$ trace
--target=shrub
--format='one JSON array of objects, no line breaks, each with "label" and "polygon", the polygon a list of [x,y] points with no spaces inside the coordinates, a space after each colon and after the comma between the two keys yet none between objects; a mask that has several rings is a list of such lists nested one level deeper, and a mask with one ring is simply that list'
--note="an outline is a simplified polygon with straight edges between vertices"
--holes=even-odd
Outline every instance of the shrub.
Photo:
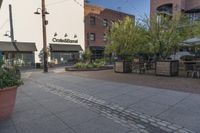
[{"label": "shrub", "polygon": [[80,69],[84,69],[88,68],[88,63],[78,62],[80,63],[76,63],[74,66],[75,68]]},{"label": "shrub", "polygon": [[103,59],[96,59],[93,63],[94,67],[96,68],[100,68],[105,66],[106,65],[106,61]]},{"label": "shrub", "polygon": [[182,56],[180,59],[184,61],[191,61],[195,59],[195,57],[190,55],[184,55],[186,56]]},{"label": "shrub", "polygon": [[75,64],[74,67],[77,69],[83,69],[96,68],[100,68],[105,66],[106,64],[105,60],[99,59],[97,60],[96,60],[91,63],[86,63],[80,62]]},{"label": "shrub", "polygon": [[91,61],[92,52],[91,51],[88,47],[83,54],[83,57],[84,61],[89,62]]},{"label": "shrub", "polygon": [[5,87],[19,86],[23,84],[23,80],[22,82],[21,77],[19,70],[15,67],[10,67],[3,65],[2,61],[0,61],[0,89],[7,88]]}]

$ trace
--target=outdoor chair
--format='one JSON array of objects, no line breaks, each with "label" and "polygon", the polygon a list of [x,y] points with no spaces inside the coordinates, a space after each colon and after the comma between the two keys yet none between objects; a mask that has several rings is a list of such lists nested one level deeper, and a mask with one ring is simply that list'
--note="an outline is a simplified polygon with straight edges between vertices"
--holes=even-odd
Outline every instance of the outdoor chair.
[{"label": "outdoor chair", "polygon": [[194,65],[194,67],[193,65],[194,69],[192,73],[192,78],[196,77],[199,78],[200,76],[200,72],[198,71],[200,71],[198,67],[199,66]]},{"label": "outdoor chair", "polygon": [[186,76],[189,77],[193,77],[194,75],[194,69],[193,65],[195,64],[186,64]]},{"label": "outdoor chair", "polygon": [[189,76],[193,78],[198,77],[196,78],[200,78],[200,66],[199,66],[195,64],[188,64],[186,68],[187,77],[189,77]]},{"label": "outdoor chair", "polygon": [[[196,74],[197,79],[198,78],[200,78],[200,63],[197,63],[195,67],[195,69],[194,74]],[[194,75],[194,76],[195,76],[195,75]]]}]

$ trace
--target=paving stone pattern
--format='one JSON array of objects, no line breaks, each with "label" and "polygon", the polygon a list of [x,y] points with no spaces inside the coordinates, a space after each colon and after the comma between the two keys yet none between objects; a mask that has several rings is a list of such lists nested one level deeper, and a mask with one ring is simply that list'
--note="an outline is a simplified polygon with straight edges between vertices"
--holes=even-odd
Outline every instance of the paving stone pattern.
[{"label": "paving stone pattern", "polygon": [[97,99],[95,97],[85,94],[70,90],[50,83],[46,84],[40,82],[35,80],[31,79],[31,81],[39,85],[40,88],[46,90],[44,91],[50,92],[63,98],[67,100],[69,100],[82,105],[105,117],[112,120],[117,123],[139,133],[190,133],[195,133],[195,132],[169,122],[158,119],[136,111],[131,109],[126,109],[118,105],[111,103],[107,103],[107,102],[103,100]]}]

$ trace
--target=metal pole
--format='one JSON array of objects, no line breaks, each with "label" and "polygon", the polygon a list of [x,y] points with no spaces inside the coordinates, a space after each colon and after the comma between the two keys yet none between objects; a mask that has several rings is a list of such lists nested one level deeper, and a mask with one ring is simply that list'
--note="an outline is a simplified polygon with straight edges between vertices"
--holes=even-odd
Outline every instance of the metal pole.
[{"label": "metal pole", "polygon": [[16,45],[16,43],[14,39],[14,34],[13,23],[12,10],[12,5],[9,5],[9,11],[10,25],[10,34],[11,42],[13,45],[16,51],[20,51],[19,50]]},{"label": "metal pole", "polygon": [[[19,50],[16,44],[14,37],[13,23],[12,10],[12,6],[13,5],[9,4],[9,12],[10,26],[10,34],[11,42],[17,53]],[[12,59],[11,63],[14,67],[14,59],[15,53],[12,53],[11,57],[12,57],[11,61]]]},{"label": "metal pole", "polygon": [[43,58],[44,62],[44,73],[47,73],[48,71],[48,60],[47,57],[48,59],[47,54],[47,44],[46,31],[46,27],[47,23],[46,18],[46,13],[45,15],[46,11],[45,4],[45,0],[42,0],[42,20],[43,34],[43,51],[44,57],[43,55],[44,60]]}]

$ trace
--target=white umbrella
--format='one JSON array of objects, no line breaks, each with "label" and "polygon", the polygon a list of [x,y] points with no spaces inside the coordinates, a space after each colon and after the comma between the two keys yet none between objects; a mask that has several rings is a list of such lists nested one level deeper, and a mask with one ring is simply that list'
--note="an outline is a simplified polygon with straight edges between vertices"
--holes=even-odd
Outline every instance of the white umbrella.
[{"label": "white umbrella", "polygon": [[188,39],[182,42],[181,44],[184,46],[195,46],[200,45],[200,38],[194,37],[195,38]]}]

